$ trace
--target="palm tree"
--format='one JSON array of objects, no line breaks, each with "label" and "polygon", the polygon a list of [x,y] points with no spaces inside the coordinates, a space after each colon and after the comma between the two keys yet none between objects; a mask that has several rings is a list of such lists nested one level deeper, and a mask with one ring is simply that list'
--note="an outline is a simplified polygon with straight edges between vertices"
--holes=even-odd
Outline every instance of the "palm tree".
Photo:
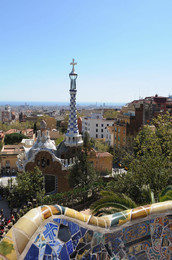
[{"label": "palm tree", "polygon": [[165,187],[159,195],[159,201],[161,202],[169,200],[172,200],[172,185],[167,185],[169,186]]},{"label": "palm tree", "polygon": [[100,192],[101,198],[95,202],[91,205],[92,213],[94,215],[98,216],[106,214],[110,214],[133,208],[137,207],[136,206],[135,202],[130,198],[124,194],[118,194],[111,191],[102,191]]}]

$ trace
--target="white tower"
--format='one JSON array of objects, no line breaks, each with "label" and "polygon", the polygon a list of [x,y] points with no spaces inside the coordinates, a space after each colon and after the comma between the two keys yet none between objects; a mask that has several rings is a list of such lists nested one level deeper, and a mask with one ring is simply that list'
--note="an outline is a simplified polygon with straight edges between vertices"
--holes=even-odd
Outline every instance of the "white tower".
[{"label": "white tower", "polygon": [[68,146],[72,147],[73,146],[82,146],[83,144],[82,136],[79,133],[77,121],[77,117],[76,102],[76,92],[77,94],[76,85],[77,73],[73,70],[75,69],[74,67],[77,63],[74,62],[74,58],[71,64],[70,62],[70,65],[72,65],[72,70],[70,74],[69,73],[70,81],[70,112],[68,125],[68,129],[66,134],[65,135],[65,145]]}]

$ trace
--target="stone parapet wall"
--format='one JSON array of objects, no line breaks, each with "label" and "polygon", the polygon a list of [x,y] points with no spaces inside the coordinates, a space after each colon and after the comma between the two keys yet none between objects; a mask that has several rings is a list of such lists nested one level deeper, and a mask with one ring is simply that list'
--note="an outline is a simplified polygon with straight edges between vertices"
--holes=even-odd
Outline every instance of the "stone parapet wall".
[{"label": "stone parapet wall", "polygon": [[0,244],[0,249],[1,259],[65,259],[133,259],[172,259],[172,200],[167,202],[152,204],[101,217],[95,217],[91,215],[86,215],[75,210],[57,205],[44,206],[32,209],[17,222],[6,235]]}]

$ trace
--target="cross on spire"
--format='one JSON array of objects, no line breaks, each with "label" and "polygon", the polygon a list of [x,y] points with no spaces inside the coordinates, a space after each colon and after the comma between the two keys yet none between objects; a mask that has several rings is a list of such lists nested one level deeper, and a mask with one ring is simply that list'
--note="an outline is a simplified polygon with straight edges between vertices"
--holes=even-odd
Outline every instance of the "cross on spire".
[{"label": "cross on spire", "polygon": [[77,64],[74,60],[74,58],[71,63],[69,64],[73,66],[72,68],[72,72],[74,72],[74,66],[77,65]]}]

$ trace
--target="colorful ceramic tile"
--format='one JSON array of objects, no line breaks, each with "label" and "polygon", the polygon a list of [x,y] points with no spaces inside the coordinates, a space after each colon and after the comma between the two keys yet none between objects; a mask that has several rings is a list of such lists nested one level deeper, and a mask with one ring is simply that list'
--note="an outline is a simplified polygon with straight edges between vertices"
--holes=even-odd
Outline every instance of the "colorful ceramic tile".
[{"label": "colorful ceramic tile", "polygon": [[34,234],[37,229],[37,225],[35,225],[35,223],[27,218],[25,217],[21,217],[23,218],[20,218],[18,222],[14,225],[14,228],[20,230],[25,233],[26,233],[26,235],[30,238],[31,238],[33,234]]},{"label": "colorful ceramic tile", "polygon": [[50,208],[46,206],[42,206],[41,208],[42,214],[43,221],[44,220],[48,218],[52,215]]},{"label": "colorful ceramic tile", "polygon": [[46,240],[54,240],[57,236],[58,226],[50,222],[49,222],[45,225],[44,229],[43,234]]},{"label": "colorful ceramic tile", "polygon": [[[6,237],[0,244],[0,254],[7,257],[11,260],[17,259],[20,255],[20,259],[36,259],[40,260],[53,259],[59,259],[64,260],[73,259],[101,259],[106,260],[115,259],[122,260],[120,259],[140,260],[151,259],[172,260],[172,215],[167,215],[163,212],[167,212],[167,204],[171,209],[171,204],[167,203],[162,203],[161,216],[157,214],[145,220],[145,214],[149,214],[149,206],[140,207],[132,211],[134,217],[131,217],[131,210],[110,215],[103,218],[98,218],[94,217],[90,218],[92,225],[85,223],[86,218],[84,214],[79,215],[76,211],[72,211],[75,215],[75,219],[71,217],[66,218],[67,209],[59,206],[44,206],[33,211],[18,222],[8,233]],[[102,222],[107,223],[111,218],[111,228],[108,230]],[[51,215],[62,214],[57,218]],[[39,227],[37,228],[38,219],[40,222]],[[128,222],[128,225],[121,224]],[[157,204],[158,209],[161,204]],[[3,244],[5,241],[7,246]],[[29,230],[29,225],[32,228]],[[36,235],[31,236],[32,233]],[[44,221],[42,221],[42,215]],[[40,212],[38,217],[38,212]]]}]

